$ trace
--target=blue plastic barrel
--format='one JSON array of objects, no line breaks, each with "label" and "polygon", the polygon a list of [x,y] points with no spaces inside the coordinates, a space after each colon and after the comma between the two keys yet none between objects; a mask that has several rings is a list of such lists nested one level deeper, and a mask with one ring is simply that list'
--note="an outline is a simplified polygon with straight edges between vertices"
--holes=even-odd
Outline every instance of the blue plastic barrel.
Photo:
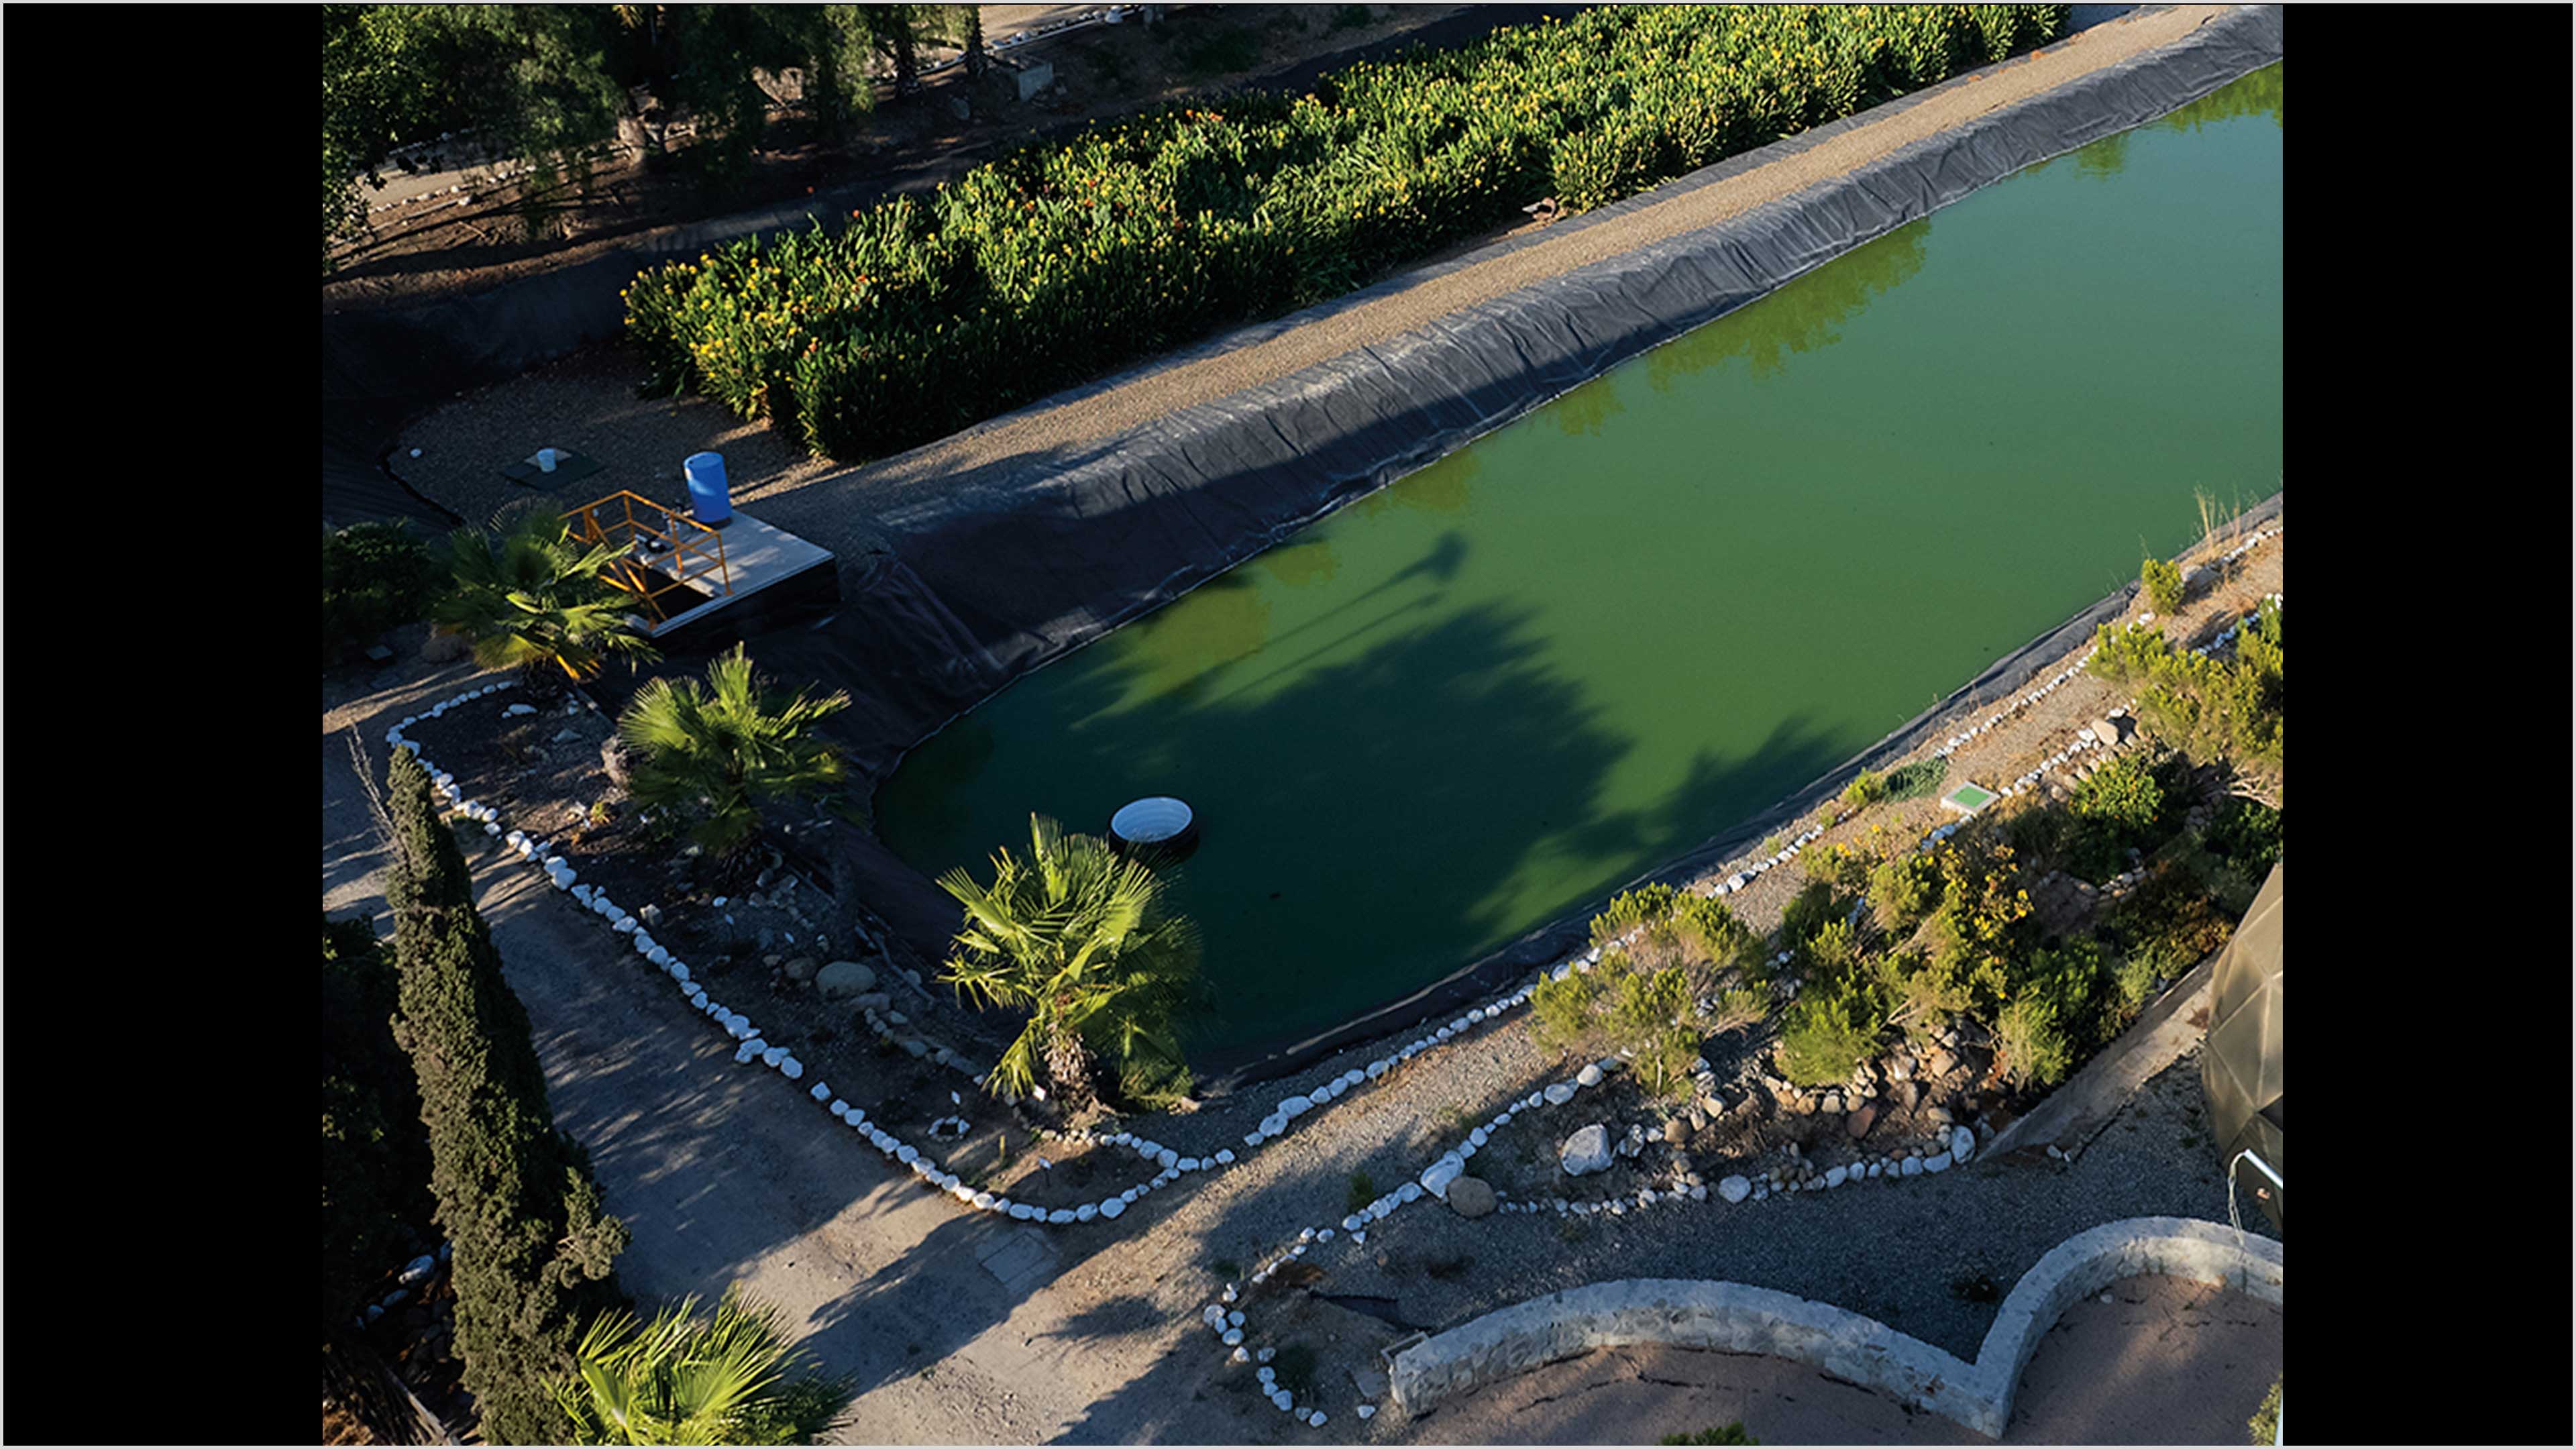
[{"label": "blue plastic barrel", "polygon": [[697,521],[712,526],[720,526],[730,519],[729,491],[722,454],[708,451],[689,456],[683,464],[690,496],[692,513]]}]

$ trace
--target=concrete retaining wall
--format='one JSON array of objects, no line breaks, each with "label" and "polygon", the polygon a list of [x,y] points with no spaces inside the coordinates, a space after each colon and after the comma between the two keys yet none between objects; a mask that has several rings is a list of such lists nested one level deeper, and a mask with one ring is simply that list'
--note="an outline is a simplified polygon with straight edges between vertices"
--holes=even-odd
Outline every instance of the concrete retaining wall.
[{"label": "concrete retaining wall", "polygon": [[1394,1358],[1390,1396],[1399,1413],[1416,1414],[1447,1397],[1599,1348],[1643,1344],[1766,1354],[1802,1362],[1940,1414],[1978,1432],[1998,1437],[2008,1421],[2020,1375],[2042,1336],[2072,1302],[2122,1278],[2161,1274],[2226,1287],[2278,1305],[2282,1300],[2282,1245],[2193,1218],[2147,1217],[2104,1224],[2062,1242],[2025,1273],[1999,1311],[1972,1365],[1870,1318],[1770,1289],[1732,1282],[1665,1279],[1622,1280],[1551,1294],[1495,1311],[1407,1348]]}]

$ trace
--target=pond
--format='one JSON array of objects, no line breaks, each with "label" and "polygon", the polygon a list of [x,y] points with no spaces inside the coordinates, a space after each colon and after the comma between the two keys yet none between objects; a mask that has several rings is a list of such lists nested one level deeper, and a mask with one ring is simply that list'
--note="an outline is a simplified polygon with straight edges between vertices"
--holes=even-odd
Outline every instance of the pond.
[{"label": "pond", "polygon": [[2029,169],[1831,263],[1546,405],[1007,689],[918,748],[880,792],[876,818],[889,847],[930,877],[962,864],[987,880],[996,845],[1024,853],[1032,810],[1094,833],[1129,799],[1174,794],[1196,809],[1204,842],[1177,875],[1176,902],[1199,922],[1218,1008],[1186,1033],[1195,1050],[1294,1040],[1404,994],[1656,867],[1837,765],[2016,647],[2198,535],[2197,493],[2229,508],[2275,492],[2282,472],[2281,67],[2273,65],[2168,118]]}]

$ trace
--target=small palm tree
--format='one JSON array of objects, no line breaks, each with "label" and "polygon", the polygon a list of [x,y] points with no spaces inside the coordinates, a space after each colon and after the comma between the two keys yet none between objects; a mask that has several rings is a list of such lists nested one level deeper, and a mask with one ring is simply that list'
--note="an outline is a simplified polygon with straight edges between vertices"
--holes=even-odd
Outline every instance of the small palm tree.
[{"label": "small palm tree", "polygon": [[815,700],[803,692],[784,702],[761,688],[742,644],[708,666],[707,681],[654,679],[638,691],[619,720],[619,735],[642,757],[631,765],[630,793],[642,804],[695,816],[692,837],[717,856],[735,855],[759,836],[764,803],[805,799],[839,788],[846,775],[834,748],[813,736],[810,726],[850,706],[846,691]]},{"label": "small palm tree", "polygon": [[608,543],[586,549],[571,538],[569,523],[533,514],[507,529],[496,543],[473,529],[459,530],[450,538],[457,589],[432,614],[438,629],[470,639],[477,662],[489,669],[517,668],[531,686],[552,687],[556,670],[576,682],[596,675],[610,654],[643,661],[659,655],[629,624],[627,596],[601,577],[620,552]]},{"label": "small palm tree", "polygon": [[1142,862],[1121,858],[1098,837],[1066,834],[1054,820],[1032,815],[1030,857],[1023,862],[1004,847],[994,854],[995,880],[989,888],[977,884],[963,868],[950,870],[938,882],[965,906],[965,920],[941,976],[967,999],[1031,1011],[1029,1023],[995,1065],[987,1086],[1013,1095],[1031,1092],[1041,1072],[1074,1109],[1091,1101],[1094,1052],[1107,1053],[1122,1064],[1145,1057],[1176,1065],[1182,1061],[1172,1022],[1195,994],[1199,946],[1191,922],[1165,908],[1166,883]]},{"label": "small palm tree", "polygon": [[729,1288],[708,1319],[696,1318],[694,1297],[664,1308],[646,1325],[622,1310],[598,1318],[576,1347],[574,1372],[552,1384],[554,1397],[574,1426],[573,1443],[588,1445],[802,1444],[830,1427],[851,1393],[851,1382],[814,1375],[806,1351],[789,1345],[777,1310],[753,1304]]}]

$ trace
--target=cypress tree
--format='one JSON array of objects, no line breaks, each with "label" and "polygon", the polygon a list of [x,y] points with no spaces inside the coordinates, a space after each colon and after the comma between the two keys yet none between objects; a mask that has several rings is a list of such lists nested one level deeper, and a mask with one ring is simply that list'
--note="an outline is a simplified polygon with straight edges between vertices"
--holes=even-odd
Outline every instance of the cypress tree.
[{"label": "cypress tree", "polygon": [[432,1218],[430,1154],[410,1062],[395,1042],[392,1029],[398,990],[396,973],[366,920],[331,921],[323,922],[322,1036],[323,1236],[323,1316],[326,1333],[341,1330],[417,1233],[425,1232]]},{"label": "cypress tree", "polygon": [[625,1307],[611,1264],[629,1238],[623,1224],[606,1213],[584,1151],[554,1127],[525,1009],[505,982],[496,950],[472,902],[470,876],[452,835],[439,822],[428,774],[407,751],[396,751],[390,775],[389,810],[394,837],[388,892],[394,909],[400,986],[396,1036],[414,1064],[430,1146],[437,1221],[453,1245],[456,1341],[487,1443],[564,1443],[573,1428],[549,1393],[548,1380],[569,1369],[579,1329],[601,1311]]}]

